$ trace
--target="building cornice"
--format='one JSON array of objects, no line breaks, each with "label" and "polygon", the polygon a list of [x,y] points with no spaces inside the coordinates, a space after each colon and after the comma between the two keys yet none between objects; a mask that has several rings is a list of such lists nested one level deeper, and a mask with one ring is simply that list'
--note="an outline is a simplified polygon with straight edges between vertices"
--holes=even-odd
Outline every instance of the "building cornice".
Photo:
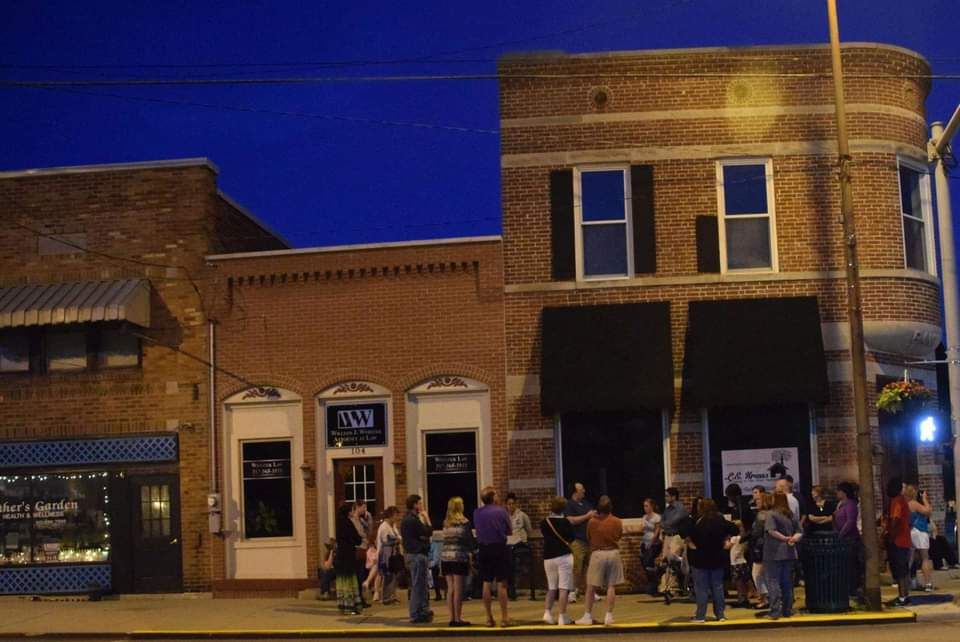
[{"label": "building cornice", "polygon": [[77,174],[104,172],[131,171],[193,167],[205,167],[215,174],[219,174],[219,168],[209,159],[202,157],[192,158],[122,163],[116,163],[66,166],[5,171],[0,171],[0,179],[39,176]]}]

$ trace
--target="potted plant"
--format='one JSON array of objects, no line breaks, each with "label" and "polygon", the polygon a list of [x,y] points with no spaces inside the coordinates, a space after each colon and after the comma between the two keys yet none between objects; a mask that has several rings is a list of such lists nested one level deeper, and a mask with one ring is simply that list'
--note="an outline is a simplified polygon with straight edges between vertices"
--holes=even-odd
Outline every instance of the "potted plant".
[{"label": "potted plant", "polygon": [[907,380],[902,380],[889,383],[884,386],[880,392],[876,405],[879,410],[891,414],[897,414],[904,411],[905,407],[915,406],[919,410],[932,396],[931,392],[919,382]]}]

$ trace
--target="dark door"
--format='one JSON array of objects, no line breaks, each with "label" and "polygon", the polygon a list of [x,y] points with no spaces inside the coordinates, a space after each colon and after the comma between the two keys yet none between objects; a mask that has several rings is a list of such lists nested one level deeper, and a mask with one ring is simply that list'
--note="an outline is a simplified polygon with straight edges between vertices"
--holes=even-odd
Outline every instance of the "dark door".
[{"label": "dark door", "polygon": [[342,459],[334,460],[335,501],[338,507],[344,502],[364,500],[367,506],[367,511],[375,517],[384,509],[382,458],[368,458],[366,459]]},{"label": "dark door", "polygon": [[182,590],[182,577],[178,477],[174,475],[131,476],[130,487],[132,548],[133,588],[135,592],[176,592]]}]

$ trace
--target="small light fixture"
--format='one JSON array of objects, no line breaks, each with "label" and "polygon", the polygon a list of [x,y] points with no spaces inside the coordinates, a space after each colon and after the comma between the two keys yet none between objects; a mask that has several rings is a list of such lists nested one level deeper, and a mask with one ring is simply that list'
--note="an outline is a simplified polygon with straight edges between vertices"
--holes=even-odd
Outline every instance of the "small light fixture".
[{"label": "small light fixture", "polygon": [[313,468],[308,464],[302,464],[300,467],[305,485],[312,488],[315,484],[315,472]]},{"label": "small light fixture", "polygon": [[919,423],[919,438],[921,443],[930,443],[934,442],[937,428],[934,418],[932,416],[928,416]]}]

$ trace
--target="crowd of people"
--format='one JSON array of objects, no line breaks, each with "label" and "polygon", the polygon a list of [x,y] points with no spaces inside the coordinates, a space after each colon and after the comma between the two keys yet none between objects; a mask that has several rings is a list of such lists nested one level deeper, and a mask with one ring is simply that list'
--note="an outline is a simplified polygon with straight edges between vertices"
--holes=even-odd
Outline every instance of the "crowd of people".
[{"label": "crowd of people", "polygon": [[[804,500],[795,495],[790,475],[777,480],[772,492],[758,484],[747,497],[736,483],[728,486],[721,500],[697,497],[688,511],[676,488],[666,488],[662,513],[653,497],[645,499],[639,523],[641,573],[649,591],[669,604],[679,595],[692,594],[696,605],[692,622],[706,622],[708,604],[712,602],[714,618],[725,621],[727,585],[736,591],[735,607],[764,609],[768,618],[790,617],[794,612],[793,587],[802,580],[802,552],[805,538],[831,536],[846,545],[850,597],[862,597],[863,559],[857,486],[846,481],[837,485],[832,499],[817,485]],[[346,503],[337,510],[336,535],[323,562],[321,591],[335,586],[337,603],[343,614],[358,614],[370,605],[365,596],[383,604],[395,604],[398,581],[403,575],[408,587],[408,615],[413,624],[433,621],[429,590],[444,587],[449,627],[471,626],[462,616],[463,601],[478,591],[482,596],[486,626],[498,626],[492,602],[498,601],[499,626],[510,626],[509,599],[515,599],[518,560],[533,559],[528,539],[534,533],[531,521],[511,492],[502,505],[497,489],[488,486],[480,491],[481,506],[468,517],[462,497],[450,497],[442,525],[433,526],[418,494],[407,497],[404,514],[395,506],[387,507],[377,528],[363,502]],[[619,546],[625,530],[609,496],[601,496],[594,507],[582,483],[573,483],[567,497],[554,497],[538,529],[543,539],[543,568],[547,586],[543,617],[545,624],[593,624],[595,605],[604,600],[603,624],[613,624],[617,586],[627,582]],[[891,506],[881,524],[887,546],[888,565],[899,588],[898,605],[905,604],[917,569],[925,590],[932,590],[930,503],[926,493],[895,478],[887,488]],[[574,621],[567,609],[582,596],[583,615]]]}]

